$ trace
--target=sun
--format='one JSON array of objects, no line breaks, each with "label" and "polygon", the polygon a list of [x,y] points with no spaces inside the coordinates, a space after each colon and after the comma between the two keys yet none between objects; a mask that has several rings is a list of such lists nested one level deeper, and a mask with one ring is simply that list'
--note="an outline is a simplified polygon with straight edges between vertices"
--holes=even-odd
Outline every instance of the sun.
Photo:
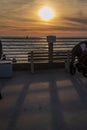
[{"label": "sun", "polygon": [[54,11],[49,7],[44,7],[39,10],[39,15],[42,20],[47,21],[51,20],[54,16]]}]

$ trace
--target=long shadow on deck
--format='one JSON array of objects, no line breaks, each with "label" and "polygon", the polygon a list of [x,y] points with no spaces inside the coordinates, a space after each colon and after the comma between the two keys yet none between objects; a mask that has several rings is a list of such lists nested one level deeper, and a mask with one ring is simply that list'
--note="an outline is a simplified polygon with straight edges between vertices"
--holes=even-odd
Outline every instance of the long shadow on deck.
[{"label": "long shadow on deck", "polygon": [[49,83],[50,99],[51,115],[51,130],[68,130],[68,128],[65,122],[64,121],[63,115],[62,112],[62,108],[61,103],[59,99],[58,92],[58,87],[56,85],[56,80],[54,80],[54,77],[53,79],[51,74],[51,79],[49,81],[50,85]]},{"label": "long shadow on deck", "polygon": [[[30,84],[36,82],[36,83],[43,82],[43,83],[45,82],[49,82],[49,89],[45,91],[48,91],[50,98],[49,104],[50,103],[51,123],[50,122],[51,126],[51,130],[67,130],[69,129],[65,121],[64,122],[64,117],[62,112],[63,110],[59,97],[58,92],[59,91],[58,84],[56,86],[56,81],[61,79],[62,78],[57,78],[57,75],[56,74],[51,72],[52,73],[50,73],[46,75],[45,73],[39,74],[39,78],[38,75],[32,75],[30,80],[26,79],[25,79],[23,83],[24,83],[24,85],[17,100],[15,105],[14,106],[14,110],[13,108],[11,114],[10,119],[7,130],[14,130],[16,129],[16,125],[19,117],[20,117],[21,111],[23,107],[24,102],[27,94],[27,92],[29,88]],[[82,81],[81,77],[77,77],[71,76],[71,79],[69,76],[70,81],[72,82],[73,86],[77,92],[82,102],[86,109],[87,107],[87,88],[85,83],[83,82]],[[39,92],[43,91],[44,90],[39,90]],[[20,82],[16,81],[17,84]],[[63,76],[62,79],[63,81]],[[65,76],[64,79],[66,78]],[[37,128],[35,129],[37,130]],[[47,130],[46,128],[45,130]]]},{"label": "long shadow on deck", "polygon": [[16,103],[12,112],[12,114],[10,118],[10,122],[9,122],[7,130],[14,130],[17,128],[15,128],[19,117],[21,113],[22,107],[27,94],[28,88],[29,90],[29,86],[31,82],[32,81],[27,81],[25,78],[25,83],[23,88],[19,96],[19,98],[18,98]]},{"label": "long shadow on deck", "polygon": [[79,96],[82,103],[87,110],[87,84],[83,83],[83,82],[80,77],[77,77],[77,78],[73,76],[71,79],[73,85]]}]

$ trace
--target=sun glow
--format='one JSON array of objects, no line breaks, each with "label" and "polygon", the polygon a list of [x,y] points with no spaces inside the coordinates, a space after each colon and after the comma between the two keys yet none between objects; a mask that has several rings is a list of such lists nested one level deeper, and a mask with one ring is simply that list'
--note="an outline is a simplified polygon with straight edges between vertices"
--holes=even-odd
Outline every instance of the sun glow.
[{"label": "sun glow", "polygon": [[42,20],[47,21],[51,20],[54,16],[54,11],[49,7],[44,7],[42,8],[41,8],[39,12],[39,16],[40,16]]}]

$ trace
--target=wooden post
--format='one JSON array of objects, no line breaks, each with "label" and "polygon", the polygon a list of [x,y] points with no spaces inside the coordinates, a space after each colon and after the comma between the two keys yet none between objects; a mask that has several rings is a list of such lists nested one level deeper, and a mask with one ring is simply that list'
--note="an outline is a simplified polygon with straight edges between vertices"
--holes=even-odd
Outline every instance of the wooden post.
[{"label": "wooden post", "polygon": [[52,63],[53,61],[53,43],[56,42],[56,36],[47,36],[48,48],[48,57],[49,63]]},{"label": "wooden post", "polygon": [[2,43],[0,39],[0,59],[1,59],[3,51],[2,48]]},{"label": "wooden post", "polygon": [[34,73],[34,55],[32,50],[31,53],[31,72]]},{"label": "wooden post", "polygon": [[67,57],[65,61],[65,68],[67,72],[70,72],[69,68],[70,62],[70,54],[68,50],[67,52]]},{"label": "wooden post", "polygon": [[48,42],[48,53],[49,63],[52,63],[53,61],[53,42]]}]

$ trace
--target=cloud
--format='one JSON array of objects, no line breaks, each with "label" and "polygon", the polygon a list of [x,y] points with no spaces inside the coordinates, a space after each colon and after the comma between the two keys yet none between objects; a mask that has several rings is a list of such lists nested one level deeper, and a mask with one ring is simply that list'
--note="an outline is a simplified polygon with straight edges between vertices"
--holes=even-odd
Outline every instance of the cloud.
[{"label": "cloud", "polygon": [[64,17],[64,21],[65,20],[69,22],[76,23],[80,24],[87,25],[87,17]]},{"label": "cloud", "polygon": [[87,0],[77,0],[77,2],[82,2],[83,4],[83,2],[87,3]]},{"label": "cloud", "polygon": [[3,15],[4,15],[9,17],[13,15],[17,15],[21,16],[19,15],[26,11],[27,7],[31,13],[31,9],[29,8],[32,8],[32,4],[33,4],[35,0],[17,0],[19,1],[15,0],[2,0],[4,1],[0,1],[0,14]]},{"label": "cloud", "polygon": [[[50,1],[42,0],[1,0],[0,3],[0,27],[3,31],[3,29],[9,30],[9,35],[11,32],[10,30],[15,31],[19,31],[24,33],[25,32],[30,31],[34,32],[35,31],[39,32],[42,31],[52,32],[53,31],[72,31],[70,32],[79,31],[87,31],[87,19],[86,15],[87,9],[85,5],[87,5],[87,0],[54,0],[56,1],[48,0]],[[47,4],[53,7],[56,13],[56,17],[51,23],[51,21],[46,24],[45,23],[45,22],[40,20],[40,19],[37,15],[38,10],[44,5],[45,5]]]},{"label": "cloud", "polygon": [[87,28],[76,27],[66,26],[59,26],[61,27],[57,27],[53,28],[56,30],[67,31],[72,31],[70,32],[77,31],[87,31]]},{"label": "cloud", "polygon": [[79,26],[80,27],[76,26],[78,27],[70,26],[65,26],[63,25],[59,26],[54,26],[42,27],[38,27],[40,28],[36,27],[28,29],[24,29],[22,28],[17,30],[22,31],[50,31],[48,32],[52,31],[50,32],[55,31],[72,31],[70,32],[79,31],[87,31],[87,28],[83,28],[82,26],[82,28]]}]

